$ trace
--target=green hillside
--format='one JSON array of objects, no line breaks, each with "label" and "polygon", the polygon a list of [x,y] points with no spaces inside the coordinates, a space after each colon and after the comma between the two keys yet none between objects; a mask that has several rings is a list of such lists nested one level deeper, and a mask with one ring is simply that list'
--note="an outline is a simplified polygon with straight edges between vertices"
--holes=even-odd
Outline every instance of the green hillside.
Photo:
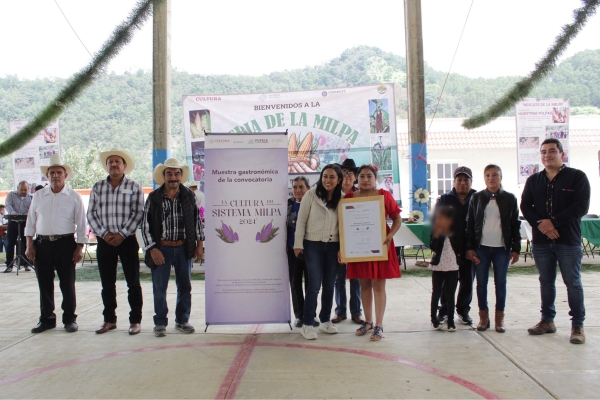
[{"label": "green hillside", "polygon": [[[97,161],[97,150],[124,146],[135,153],[138,165],[132,176],[147,186],[151,186],[152,114],[152,74],[141,70],[136,73],[111,74],[111,81],[104,75],[72,106],[60,117],[62,142],[65,158],[75,166],[76,176],[71,184],[75,187],[89,187],[104,174]],[[406,118],[406,67],[404,58],[373,47],[362,46],[346,50],[338,57],[321,65],[260,76],[200,75],[174,70],[172,76],[173,85],[172,98],[173,132],[172,145],[174,156],[184,157],[184,145],[181,102],[182,94],[226,94],[328,88],[390,82],[396,83],[396,105],[398,118]],[[532,97],[567,97],[571,99],[574,113],[600,114],[600,50],[588,50],[579,53],[561,63],[551,76],[532,93]],[[13,76],[0,78],[0,141],[8,136],[8,121],[31,119],[59,90],[64,83],[64,79],[44,79],[26,80]],[[467,117],[484,109],[507,90],[519,77],[502,77],[491,79],[474,79],[452,73],[437,113],[437,117]],[[433,112],[445,78],[445,73],[426,66],[426,108],[429,115]],[[0,189],[11,189],[13,182],[10,156],[0,159]]]}]

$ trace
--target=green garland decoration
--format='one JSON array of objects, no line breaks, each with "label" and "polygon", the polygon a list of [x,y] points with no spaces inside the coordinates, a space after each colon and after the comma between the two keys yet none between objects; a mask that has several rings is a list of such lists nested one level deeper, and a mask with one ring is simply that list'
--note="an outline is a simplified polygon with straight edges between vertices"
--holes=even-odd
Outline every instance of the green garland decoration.
[{"label": "green garland decoration", "polygon": [[512,108],[518,101],[527,96],[537,83],[543,79],[547,74],[553,70],[556,65],[558,59],[573,38],[575,38],[590,17],[595,13],[596,9],[600,3],[600,0],[583,0],[583,7],[573,11],[574,21],[572,24],[568,24],[562,27],[562,32],[556,37],[554,45],[548,50],[545,56],[535,66],[535,70],[525,78],[515,84],[513,88],[486,110],[479,114],[471,117],[463,121],[462,126],[467,129],[474,129],[482,126],[501,116]]},{"label": "green garland decoration", "polygon": [[69,104],[75,101],[78,96],[98,77],[122,48],[130,42],[136,29],[140,29],[145,21],[152,13],[152,5],[160,3],[165,0],[140,0],[136,5],[126,20],[116,27],[112,34],[99,51],[95,55],[88,65],[70,78],[67,84],[51,102],[30,122],[17,133],[0,144],[0,157],[8,155],[21,148],[58,117]]}]

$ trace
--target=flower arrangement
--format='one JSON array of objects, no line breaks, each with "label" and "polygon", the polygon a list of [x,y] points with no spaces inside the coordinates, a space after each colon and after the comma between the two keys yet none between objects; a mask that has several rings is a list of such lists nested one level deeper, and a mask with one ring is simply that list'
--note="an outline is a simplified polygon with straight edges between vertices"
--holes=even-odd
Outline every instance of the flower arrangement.
[{"label": "flower arrangement", "polygon": [[413,195],[416,203],[426,203],[428,202],[430,198],[430,194],[428,190],[421,188],[420,188],[415,191]]}]

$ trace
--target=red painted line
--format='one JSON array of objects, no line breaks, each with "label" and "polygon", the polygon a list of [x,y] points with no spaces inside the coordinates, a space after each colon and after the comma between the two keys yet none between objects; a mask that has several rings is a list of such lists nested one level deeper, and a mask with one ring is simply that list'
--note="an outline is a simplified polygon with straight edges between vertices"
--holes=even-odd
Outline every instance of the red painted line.
[{"label": "red painted line", "polygon": [[229,399],[234,398],[243,376],[256,343],[256,335],[261,333],[264,325],[254,325],[249,328],[250,334],[246,337],[242,346],[236,355],[226,375],[221,384],[215,399]]},{"label": "red painted line", "polygon": [[0,380],[0,387],[9,384],[37,375],[53,370],[94,361],[118,356],[164,350],[171,349],[206,347],[229,346],[238,346],[240,342],[216,342],[212,343],[185,344],[151,347],[146,347],[137,349],[120,351],[87,357],[68,361],[44,367],[38,368]]},{"label": "red painted line", "polygon": [[439,377],[460,385],[481,396],[486,399],[499,399],[499,397],[493,394],[473,383],[451,374],[448,374],[435,368],[387,354],[384,354],[361,350],[321,346],[296,344],[274,343],[260,342],[254,346],[271,347],[278,347],[304,349],[317,350],[321,350],[359,355],[395,362],[401,364],[433,374]]},{"label": "red painted line", "polygon": [[[255,346],[290,348],[312,350],[320,350],[365,356],[397,363],[429,373],[464,387],[486,399],[498,399],[500,398],[475,384],[464,379],[444,372],[435,368],[387,354],[383,354],[369,351],[333,347],[297,344],[258,342],[258,336],[262,331],[263,325],[252,327],[253,333],[246,337],[222,383],[216,398],[222,399],[229,398],[234,398],[240,385],[252,354]],[[216,342],[210,343],[185,344],[149,347],[114,352],[77,359],[35,369],[0,380],[0,387],[9,384],[50,371],[98,360],[125,355],[174,349],[227,346],[239,346],[241,342]]]}]

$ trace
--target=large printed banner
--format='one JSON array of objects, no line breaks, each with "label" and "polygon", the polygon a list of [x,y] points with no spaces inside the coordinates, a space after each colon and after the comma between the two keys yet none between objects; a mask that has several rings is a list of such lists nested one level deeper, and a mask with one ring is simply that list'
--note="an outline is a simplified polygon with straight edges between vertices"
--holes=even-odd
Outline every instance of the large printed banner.
[{"label": "large printed banner", "polygon": [[206,169],[204,176],[205,201],[206,267],[205,304],[207,325],[265,323],[289,323],[291,317],[288,268],[286,250],[287,188],[287,141],[285,133],[256,135],[209,134],[204,143],[203,153]]},{"label": "large printed banner", "polygon": [[[60,154],[59,119],[51,123],[34,138],[23,147],[12,154],[14,183],[15,187],[21,181],[27,181],[31,188],[47,182],[46,177],[41,174],[39,166],[48,165],[50,156],[54,154]],[[9,124],[9,135],[14,135],[29,122],[27,121],[11,121]]]},{"label": "large printed banner", "polygon": [[322,90],[234,95],[187,95],[183,97],[184,124],[188,161],[194,172],[194,179],[202,185],[204,170],[204,141],[206,132],[226,132],[244,134],[263,132],[288,131],[288,148],[287,173],[291,176],[316,174],[309,180],[315,184],[319,173],[326,164],[341,163],[347,158],[353,158],[357,165],[374,163],[379,169],[379,187],[391,191],[396,199],[400,201],[399,174],[394,96],[393,84],[377,85]]},{"label": "large printed banner", "polygon": [[517,181],[521,184],[525,183],[529,176],[543,169],[540,159],[540,145],[547,138],[555,138],[561,141],[565,154],[563,162],[568,165],[570,152],[569,145],[569,99],[525,98],[517,103],[516,108],[517,154],[519,176]]}]

